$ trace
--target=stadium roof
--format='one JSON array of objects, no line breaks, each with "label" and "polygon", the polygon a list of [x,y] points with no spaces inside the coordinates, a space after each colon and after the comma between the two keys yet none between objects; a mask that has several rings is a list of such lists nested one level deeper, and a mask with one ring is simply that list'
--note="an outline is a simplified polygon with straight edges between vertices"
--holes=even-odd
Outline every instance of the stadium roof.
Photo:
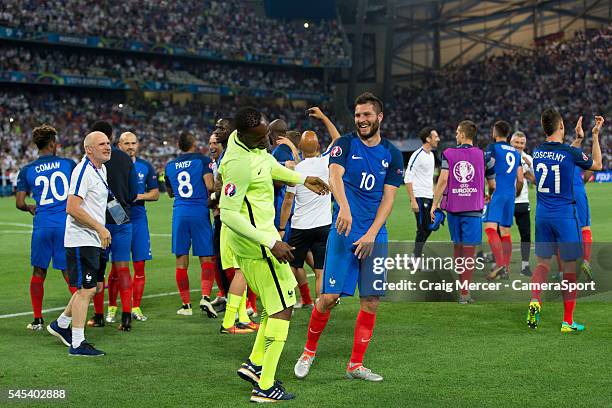
[{"label": "stadium roof", "polygon": [[506,51],[531,48],[537,39],[556,35],[570,37],[578,29],[608,25],[612,20],[612,0],[563,0],[541,1],[534,0],[512,1],[490,0],[486,1],[466,0],[437,1],[401,0],[337,0],[340,14],[353,44],[354,77],[356,81],[368,81],[383,82],[382,77],[391,78],[395,81],[408,81],[431,71],[455,64],[462,64]]}]

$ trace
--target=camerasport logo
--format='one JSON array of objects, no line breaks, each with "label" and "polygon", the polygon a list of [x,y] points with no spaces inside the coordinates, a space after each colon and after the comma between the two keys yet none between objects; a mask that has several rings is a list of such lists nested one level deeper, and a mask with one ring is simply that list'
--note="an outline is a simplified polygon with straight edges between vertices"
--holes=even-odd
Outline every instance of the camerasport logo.
[{"label": "camerasport logo", "polygon": [[342,148],[339,146],[334,146],[331,151],[330,155],[333,157],[337,157],[341,156],[343,152],[342,153]]},{"label": "camerasport logo", "polygon": [[230,183],[229,183],[225,186],[224,191],[225,195],[231,197],[235,195],[236,191],[236,187],[234,184]]}]

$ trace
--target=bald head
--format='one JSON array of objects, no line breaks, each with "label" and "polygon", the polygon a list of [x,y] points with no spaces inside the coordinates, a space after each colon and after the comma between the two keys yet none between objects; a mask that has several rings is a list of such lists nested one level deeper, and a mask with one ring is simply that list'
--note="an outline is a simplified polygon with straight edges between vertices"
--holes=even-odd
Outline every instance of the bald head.
[{"label": "bald head", "polygon": [[302,133],[299,145],[299,149],[302,151],[305,158],[309,157],[313,157],[319,154],[320,147],[317,135],[314,131],[309,130]]},{"label": "bald head", "polygon": [[134,161],[138,151],[139,143],[137,138],[135,134],[131,132],[125,132],[120,135],[119,141],[117,145],[119,148],[121,150],[128,154]]},{"label": "bald head", "polygon": [[111,155],[110,139],[103,133],[99,131],[93,131],[86,136],[84,142],[84,147],[86,154],[89,159],[96,167],[100,167],[104,163],[110,159]]},{"label": "bald head", "polygon": [[104,137],[108,138],[105,134],[99,131],[94,131],[88,134],[87,134],[84,140],[84,145],[85,149],[86,149],[95,145],[98,139]]}]

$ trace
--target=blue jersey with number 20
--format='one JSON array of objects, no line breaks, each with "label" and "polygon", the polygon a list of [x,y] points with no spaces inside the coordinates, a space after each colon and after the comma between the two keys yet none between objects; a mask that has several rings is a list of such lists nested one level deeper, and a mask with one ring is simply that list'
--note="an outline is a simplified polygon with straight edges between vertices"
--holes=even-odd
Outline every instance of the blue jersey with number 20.
[{"label": "blue jersey with number 20", "polygon": [[25,166],[21,170],[18,176],[17,191],[26,192],[31,193],[32,197],[36,202],[36,211],[34,219],[34,228],[45,227],[65,227],[66,213],[66,203],[69,191],[69,183],[75,163],[71,160],[53,155],[45,155]]},{"label": "blue jersey with number 20", "polygon": [[594,162],[580,150],[568,145],[556,142],[545,142],[534,151],[533,158],[533,167],[535,172],[537,197],[536,218],[575,218],[574,182],[576,168],[589,169]]},{"label": "blue jersey with number 20", "polygon": [[[367,232],[374,220],[383,195],[384,185],[388,184],[397,187],[402,183],[403,163],[401,152],[391,143],[383,138],[378,145],[370,147],[364,144],[356,134],[352,133],[339,138],[330,150],[330,164],[338,164],[345,168],[343,179],[346,197],[351,210],[352,220],[351,232],[363,234]],[[333,223],[335,223],[339,209],[338,204],[334,203]],[[379,232],[387,233],[384,225]]]}]

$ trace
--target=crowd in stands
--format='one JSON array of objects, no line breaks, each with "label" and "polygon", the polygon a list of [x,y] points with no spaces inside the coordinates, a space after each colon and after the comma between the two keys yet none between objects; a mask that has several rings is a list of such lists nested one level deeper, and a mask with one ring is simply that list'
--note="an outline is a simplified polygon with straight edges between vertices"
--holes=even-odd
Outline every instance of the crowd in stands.
[{"label": "crowd in stands", "polygon": [[[193,101],[182,105],[156,100],[127,103],[123,97],[111,92],[105,94],[60,92],[48,93],[13,92],[0,92],[0,165],[6,171],[16,172],[23,165],[36,158],[38,153],[31,141],[31,130],[44,122],[53,126],[59,131],[60,155],[79,160],[83,153],[82,141],[92,123],[100,119],[108,120],[114,125],[116,138],[124,131],[133,131],[143,142],[141,146],[141,157],[151,161],[156,169],[161,170],[169,159],[177,156],[176,140],[180,131],[188,131],[195,134],[201,147],[205,147],[218,117],[233,118],[240,101],[227,101],[221,105],[213,106]],[[324,143],[330,138],[317,120],[307,118],[303,108],[286,107],[282,109],[268,105],[257,105],[270,120],[281,118],[287,122],[290,129],[300,130],[313,129],[319,133]]]},{"label": "crowd in stands", "polygon": [[94,54],[89,50],[74,50],[68,51],[55,48],[29,48],[4,45],[0,47],[0,70],[26,72],[47,73],[93,77],[104,77],[129,81],[153,81],[180,84],[191,84],[266,89],[282,91],[314,92],[329,95],[333,92],[333,85],[326,86],[311,70],[295,69],[289,70],[255,65],[225,64],[191,59],[147,58],[117,54]]},{"label": "crowd in stands", "polygon": [[53,32],[85,36],[98,36],[123,40],[134,40],[149,43],[178,45],[182,47],[201,48],[228,54],[243,53],[293,58],[306,58],[331,63],[348,57],[340,25],[336,20],[313,22],[307,30],[300,22],[282,21],[258,15],[252,7],[240,0],[189,0],[175,1],[141,0],[118,1],[76,0],[5,0],[0,11],[0,23],[34,32]]},{"label": "crowd in stands", "polygon": [[[485,142],[490,140],[490,130],[496,120],[502,119],[513,123],[517,129],[525,132],[528,139],[528,149],[532,149],[544,140],[540,124],[540,114],[545,107],[551,106],[559,109],[565,120],[566,138],[573,138],[575,125],[579,116],[584,115],[584,130],[591,130],[594,115],[607,116],[606,128],[611,130],[612,95],[610,81],[612,74],[612,25],[604,29],[577,32],[574,38],[541,46],[529,51],[519,51],[488,58],[484,61],[450,68],[414,87],[398,89],[395,95],[395,103],[388,106],[383,127],[387,135],[398,139],[412,135],[424,124],[432,124],[438,128],[443,138],[453,140],[458,122],[467,117],[479,124],[479,138]],[[612,168],[612,139],[608,132],[604,132],[604,167]]]}]

